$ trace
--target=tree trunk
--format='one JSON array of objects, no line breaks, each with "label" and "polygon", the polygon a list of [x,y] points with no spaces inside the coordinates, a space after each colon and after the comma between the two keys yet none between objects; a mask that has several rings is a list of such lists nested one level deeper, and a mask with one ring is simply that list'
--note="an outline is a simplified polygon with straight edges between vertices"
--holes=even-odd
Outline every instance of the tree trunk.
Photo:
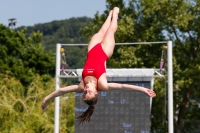
[{"label": "tree trunk", "polygon": [[190,90],[188,89],[186,89],[186,91],[183,97],[182,103],[179,109],[179,112],[177,122],[175,125],[176,125],[175,132],[176,133],[182,133],[182,131],[184,127],[184,118],[185,112],[187,108],[187,105],[189,101],[190,94]]}]

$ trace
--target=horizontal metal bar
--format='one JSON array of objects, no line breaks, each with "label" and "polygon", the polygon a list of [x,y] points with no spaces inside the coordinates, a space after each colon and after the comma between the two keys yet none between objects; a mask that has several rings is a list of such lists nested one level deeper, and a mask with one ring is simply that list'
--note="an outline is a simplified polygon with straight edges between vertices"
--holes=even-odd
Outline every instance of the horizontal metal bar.
[{"label": "horizontal metal bar", "polygon": [[[62,70],[67,71],[77,71],[77,69],[60,69],[60,71],[64,71]],[[151,68],[154,69],[156,71],[160,71],[160,69],[158,68]],[[120,68],[123,69],[135,69],[133,68]],[[108,68],[111,69],[121,69],[119,68]],[[83,68],[79,68],[80,71],[82,69],[83,71]],[[162,71],[165,71],[165,69],[162,69]],[[142,68],[140,69],[144,69],[146,68]],[[138,69],[140,68],[135,68]],[[148,67],[147,69],[149,69]]]},{"label": "horizontal metal bar", "polygon": [[75,71],[76,73],[77,69],[60,69],[60,71]]},{"label": "horizontal metal bar", "polygon": [[125,43],[116,43],[116,45],[131,45],[144,44],[166,44],[168,42],[166,41],[162,41],[158,42],[139,42]]},{"label": "horizontal metal bar", "polygon": [[[127,75],[125,76],[106,76],[109,78],[129,78],[133,77],[138,78],[151,78],[156,77],[157,78],[161,78],[166,77],[164,75],[160,76],[157,75],[153,76],[132,76],[128,75],[130,76]],[[67,76],[61,75],[57,77],[64,78],[81,78],[81,76]]]},{"label": "horizontal metal bar", "polygon": [[[115,45],[131,45],[144,44],[165,44],[168,42],[166,41],[162,41],[158,42],[139,42],[125,43],[115,43]],[[89,44],[59,44],[62,46],[86,46]]]},{"label": "horizontal metal bar", "polygon": [[61,76],[61,75],[57,77],[62,78],[81,78],[81,76],[63,76],[65,75]]}]

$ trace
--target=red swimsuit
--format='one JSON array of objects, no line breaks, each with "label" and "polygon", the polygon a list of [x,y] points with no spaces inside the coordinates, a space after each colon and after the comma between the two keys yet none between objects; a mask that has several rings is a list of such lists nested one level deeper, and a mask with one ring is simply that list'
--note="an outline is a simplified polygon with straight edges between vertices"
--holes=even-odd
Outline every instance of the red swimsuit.
[{"label": "red swimsuit", "polygon": [[84,68],[82,72],[82,79],[83,79],[87,76],[93,76],[98,80],[102,74],[106,72],[105,65],[105,61],[109,59],[108,58],[106,54],[105,53],[102,48],[101,43],[99,43],[93,47],[87,54],[87,57],[86,62]]}]

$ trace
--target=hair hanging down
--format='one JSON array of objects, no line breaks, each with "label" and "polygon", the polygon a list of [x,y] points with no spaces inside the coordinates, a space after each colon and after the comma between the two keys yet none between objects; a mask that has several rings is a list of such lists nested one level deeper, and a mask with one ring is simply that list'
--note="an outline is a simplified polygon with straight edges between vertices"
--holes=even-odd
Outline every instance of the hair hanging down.
[{"label": "hair hanging down", "polygon": [[84,100],[85,103],[89,105],[88,109],[82,114],[81,115],[77,117],[77,121],[79,122],[79,125],[84,123],[85,122],[90,122],[90,118],[93,113],[95,109],[95,108],[96,107],[92,106],[96,104],[98,99],[97,96],[93,99],[91,100]]}]

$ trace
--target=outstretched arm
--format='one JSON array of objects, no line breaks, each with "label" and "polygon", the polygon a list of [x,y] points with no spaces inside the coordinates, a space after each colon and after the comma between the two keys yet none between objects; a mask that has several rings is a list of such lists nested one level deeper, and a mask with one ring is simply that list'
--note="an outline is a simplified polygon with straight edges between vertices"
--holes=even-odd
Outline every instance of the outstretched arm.
[{"label": "outstretched arm", "polygon": [[130,91],[140,91],[145,93],[149,96],[152,97],[156,97],[156,95],[154,91],[143,87],[132,85],[126,84],[112,83],[107,83],[108,90],[121,89],[121,90]]},{"label": "outstretched arm", "polygon": [[66,93],[71,92],[82,92],[82,88],[81,90],[80,86],[76,85],[72,85],[70,86],[64,87],[57,90],[56,90],[50,94],[46,96],[43,100],[41,107],[43,110],[47,107],[46,106],[47,101],[49,101],[51,99],[56,98],[54,97],[60,96]]}]

